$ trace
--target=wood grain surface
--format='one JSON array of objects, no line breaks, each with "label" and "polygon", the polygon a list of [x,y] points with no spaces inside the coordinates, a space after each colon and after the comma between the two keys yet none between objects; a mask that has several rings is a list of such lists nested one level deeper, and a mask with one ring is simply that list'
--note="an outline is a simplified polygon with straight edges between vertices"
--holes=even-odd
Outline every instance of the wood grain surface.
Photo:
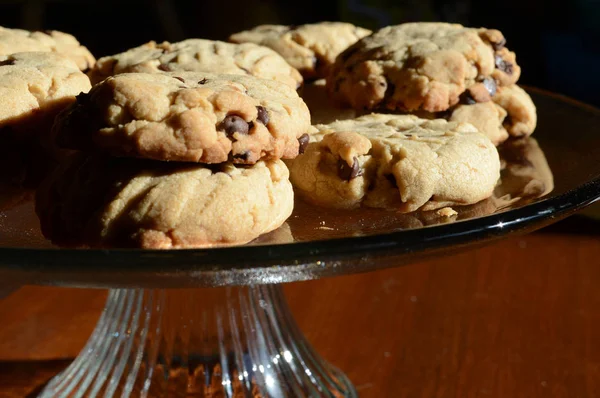
[{"label": "wood grain surface", "polygon": [[[481,249],[395,269],[287,285],[285,290],[296,319],[308,338],[324,357],[345,371],[356,386],[361,397],[516,397],[600,397],[600,224],[574,216],[553,227],[530,235],[508,239]],[[103,306],[106,291],[37,287],[24,287],[0,301],[0,397],[32,397],[50,377],[65,367],[81,348],[90,334]]]}]

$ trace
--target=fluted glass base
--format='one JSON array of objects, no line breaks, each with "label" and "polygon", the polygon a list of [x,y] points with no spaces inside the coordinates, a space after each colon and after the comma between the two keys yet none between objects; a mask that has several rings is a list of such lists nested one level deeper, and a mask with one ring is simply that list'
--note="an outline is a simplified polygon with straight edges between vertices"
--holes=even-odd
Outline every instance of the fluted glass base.
[{"label": "fluted glass base", "polygon": [[42,393],[41,397],[309,397],[357,397],[356,392],[346,377],[319,357],[303,337],[291,316],[280,287],[276,285],[246,287],[179,290],[159,290],[125,289],[111,290],[103,313],[93,334],[80,354],[66,370],[51,381]]}]

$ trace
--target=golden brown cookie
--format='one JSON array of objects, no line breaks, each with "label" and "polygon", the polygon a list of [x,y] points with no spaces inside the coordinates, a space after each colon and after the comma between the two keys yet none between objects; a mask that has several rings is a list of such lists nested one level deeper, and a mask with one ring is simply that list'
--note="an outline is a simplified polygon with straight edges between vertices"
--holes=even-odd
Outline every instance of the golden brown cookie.
[{"label": "golden brown cookie", "polygon": [[469,88],[469,95],[477,102],[489,101],[495,90],[496,82],[502,85],[514,84],[520,76],[520,69],[515,60],[515,55],[504,47],[505,41],[501,33],[496,30],[467,28],[457,24],[437,23],[408,23],[384,28],[360,40],[339,55],[327,78],[328,89],[334,99],[360,110],[382,109],[396,111],[419,111],[438,112],[446,110],[459,102],[459,97]]},{"label": "golden brown cookie", "polygon": [[237,43],[253,43],[272,48],[284,57],[287,62],[300,71],[306,79],[316,79],[326,77],[338,54],[360,39],[370,34],[370,30],[357,27],[349,23],[339,22],[322,22],[295,26],[273,25],[262,25],[249,30],[230,35],[230,41]]},{"label": "golden brown cookie", "polygon": [[122,53],[100,58],[90,73],[90,78],[94,84],[116,74],[135,72],[149,73],[178,72],[186,71],[255,76],[259,78],[275,80],[296,88],[302,84],[302,78],[298,71],[287,63],[279,54],[269,48],[250,43],[234,44],[218,41],[199,39],[190,39],[174,43],[165,42],[158,44],[154,42],[150,42]]},{"label": "golden brown cookie", "polygon": [[44,236],[61,246],[116,247],[134,247],[158,249],[204,247],[246,243],[282,225],[293,210],[293,193],[287,169],[281,161],[262,161],[250,167],[236,167],[231,162],[213,166],[94,156],[77,154],[68,159],[63,166],[42,184],[36,195],[36,211],[40,219]]},{"label": "golden brown cookie", "polygon": [[451,122],[442,119],[426,120],[410,115],[371,114],[354,119],[335,122],[327,125],[316,125],[317,133],[312,135],[304,154],[290,162],[290,178],[298,193],[311,202],[328,207],[351,208],[360,206],[394,208],[402,212],[437,209],[442,207],[475,203],[490,196],[499,177],[500,164],[497,151],[489,139],[470,124]]},{"label": "golden brown cookie", "polygon": [[189,72],[173,72],[162,74],[131,73],[113,76],[96,85],[88,95],[78,97],[78,102],[58,116],[54,128],[58,144],[66,148],[87,150],[95,149],[119,156],[127,156],[169,161],[220,163],[230,160],[239,164],[253,164],[262,159],[294,158],[299,152],[299,138],[310,131],[310,114],[305,104],[293,88],[279,82],[238,75],[219,75]]},{"label": "golden brown cookie", "polygon": [[72,35],[54,30],[38,31],[31,32],[25,30],[0,27],[0,56],[4,56],[21,52],[51,52],[61,54],[68,58],[76,64],[80,70],[85,71],[94,66],[95,59],[88,49],[80,44]]}]

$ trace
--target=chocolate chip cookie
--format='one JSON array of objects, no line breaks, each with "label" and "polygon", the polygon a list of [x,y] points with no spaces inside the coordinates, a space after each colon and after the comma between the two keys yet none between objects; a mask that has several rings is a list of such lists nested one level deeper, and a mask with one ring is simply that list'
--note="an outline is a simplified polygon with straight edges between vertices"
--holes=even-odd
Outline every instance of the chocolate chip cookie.
[{"label": "chocolate chip cookie", "polygon": [[95,149],[119,156],[127,156],[169,161],[217,163],[229,161],[240,164],[253,164],[262,159],[294,158],[299,152],[300,141],[311,130],[309,110],[293,88],[283,83],[246,76],[185,72],[161,74],[131,73],[113,76],[96,85],[88,95],[79,96],[77,102],[58,116],[54,128],[58,144],[66,148],[87,150]]},{"label": "chocolate chip cookie", "polygon": [[116,247],[133,247],[155,249],[205,247],[220,245],[243,244],[282,225],[293,210],[293,190],[288,178],[288,170],[280,160],[261,161],[250,167],[237,167],[230,163],[212,166],[121,158],[76,154],[65,162],[38,190],[36,196],[36,211],[40,219],[43,234],[59,246]]},{"label": "chocolate chip cookie", "polygon": [[371,31],[363,28],[357,27],[349,23],[337,22],[321,22],[317,23],[294,26],[272,25],[261,25],[250,30],[237,33],[230,36],[230,41],[238,43],[250,42],[269,47],[281,54],[292,66],[299,70],[306,79],[325,78],[337,55],[358,40],[370,34]]},{"label": "chocolate chip cookie", "polygon": [[491,196],[499,176],[500,164],[498,153],[490,140],[471,125],[443,120],[424,120],[412,115],[371,114],[354,119],[335,122],[327,125],[316,125],[317,133],[313,135],[303,155],[290,162],[290,178],[298,194],[318,205],[340,208],[353,208],[359,206],[393,208],[405,213],[416,210],[432,210],[448,206],[472,204]]},{"label": "chocolate chip cookie", "polygon": [[151,42],[119,54],[100,58],[90,73],[90,78],[94,84],[103,80],[107,77],[122,73],[135,72],[151,73],[187,71],[226,74],[246,75],[279,81],[296,88],[302,84],[302,78],[298,71],[287,63],[279,54],[269,48],[250,43],[234,44],[218,41],[198,39],[190,39],[175,43],[164,42],[159,44]]},{"label": "chocolate chip cookie", "polygon": [[460,104],[443,113],[439,114],[438,117],[445,117],[451,121],[471,123],[490,138],[495,145],[499,145],[510,137],[521,137],[531,135],[535,129],[537,120],[536,109],[531,97],[521,88],[516,85],[498,87],[497,91],[490,102],[473,102]]},{"label": "chocolate chip cookie", "polygon": [[497,92],[493,99],[493,101],[505,110],[507,115],[503,122],[505,128],[511,136],[516,137],[528,136],[532,134],[537,124],[537,117],[536,108],[531,98],[528,93],[517,85],[511,85],[504,87],[499,87]]},{"label": "chocolate chip cookie", "polygon": [[0,56],[4,56],[21,52],[52,52],[62,54],[77,64],[80,70],[86,71],[94,65],[95,59],[88,49],[80,44],[72,35],[54,30],[40,31],[36,31],[32,32],[19,29],[11,29],[0,27]]},{"label": "chocolate chip cookie", "polygon": [[384,28],[360,40],[338,56],[327,78],[328,91],[335,100],[346,103],[359,110],[384,109],[394,111],[420,111],[437,112],[446,110],[459,102],[460,96],[467,91],[470,99],[476,102],[490,101],[497,85],[507,86],[515,83],[520,76],[520,69],[516,62],[514,54],[504,47],[506,41],[500,32],[495,30],[467,28],[457,24],[435,23],[408,23]]}]

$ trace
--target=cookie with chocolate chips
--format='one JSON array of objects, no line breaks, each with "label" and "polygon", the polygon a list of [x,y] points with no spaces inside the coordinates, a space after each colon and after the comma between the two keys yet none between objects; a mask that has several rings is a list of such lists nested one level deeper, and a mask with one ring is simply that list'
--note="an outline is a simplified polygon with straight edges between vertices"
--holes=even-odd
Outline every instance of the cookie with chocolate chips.
[{"label": "cookie with chocolate chips", "polygon": [[530,96],[521,88],[516,85],[500,86],[490,102],[468,102],[459,104],[443,114],[447,119],[451,121],[471,123],[490,138],[495,145],[499,145],[510,137],[521,137],[531,135],[535,129],[537,120],[536,108]]},{"label": "cookie with chocolate chips", "polygon": [[230,36],[230,41],[237,43],[254,43],[271,48],[283,56],[288,63],[300,71],[305,79],[316,79],[325,77],[338,54],[360,39],[370,34],[371,31],[363,28],[357,27],[349,23],[339,22],[321,22],[294,26],[272,25],[261,25],[250,30],[237,33]]},{"label": "cookie with chocolate chips", "polygon": [[146,158],[158,160],[209,163],[221,163],[229,160],[238,164],[253,164],[262,159],[294,158],[298,153],[301,145],[300,138],[311,130],[309,109],[293,88],[280,82],[239,75],[219,75],[189,72],[171,72],[163,74],[129,73],[108,78],[94,87],[88,95],[78,97],[77,102],[58,116],[54,128],[58,144],[64,148],[87,150],[93,149],[119,156]]},{"label": "cookie with chocolate chips", "polygon": [[457,24],[437,23],[408,23],[384,28],[360,40],[338,56],[327,77],[327,85],[330,95],[339,102],[347,104],[358,110],[380,110],[411,112],[416,111],[438,112],[446,110],[459,102],[462,95],[465,103],[488,102],[496,91],[496,84],[507,86],[516,82],[520,74],[520,69],[516,62],[514,54],[505,47],[505,39],[499,31],[493,30],[468,28]]},{"label": "cookie with chocolate chips", "polygon": [[260,161],[252,166],[238,167],[229,162],[211,166],[188,163],[164,162],[93,155],[76,154],[68,159],[38,190],[36,196],[36,211],[40,220],[43,234],[58,246],[79,247],[129,247],[155,249],[205,247],[246,243],[281,226],[290,215],[293,208],[293,190],[288,178],[288,170],[281,160]]},{"label": "cookie with chocolate chips", "polygon": [[291,66],[278,54],[269,48],[250,43],[234,44],[218,41],[199,39],[190,39],[179,42],[173,43],[166,42],[160,43],[150,42],[122,53],[100,58],[90,73],[90,77],[93,83],[97,83],[110,76],[125,73],[137,72],[148,73],[174,72],[185,71],[243,75],[254,76],[260,78],[276,80],[296,88],[302,84],[302,78],[299,72]]},{"label": "cookie with chocolate chips", "polygon": [[69,34],[54,30],[38,31],[30,31],[18,29],[12,29],[0,27],[0,56],[5,56],[16,53],[23,52],[50,52],[60,54],[68,58],[76,64],[80,70],[85,71],[94,66],[95,62],[95,58],[86,47],[80,44],[75,37]]},{"label": "cookie with chocolate chips", "polygon": [[411,115],[370,114],[357,118],[316,126],[318,133],[313,134],[304,154],[289,162],[291,180],[298,194],[313,203],[324,206],[339,208],[353,208],[361,206],[398,209],[401,213],[419,209],[432,210],[449,206],[472,204],[491,196],[499,175],[500,165],[498,153],[490,140],[470,124],[451,122],[441,119],[427,120]]}]

